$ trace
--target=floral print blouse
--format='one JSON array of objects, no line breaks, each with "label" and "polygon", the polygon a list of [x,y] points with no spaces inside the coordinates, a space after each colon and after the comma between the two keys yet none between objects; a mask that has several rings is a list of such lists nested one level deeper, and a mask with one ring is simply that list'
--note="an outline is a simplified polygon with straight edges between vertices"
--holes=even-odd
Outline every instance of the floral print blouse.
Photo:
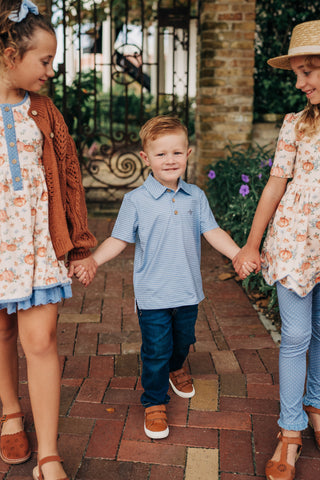
[{"label": "floral print blouse", "polygon": [[270,174],[273,176],[291,179],[270,223],[262,251],[263,264],[262,273],[267,283],[271,285],[279,280],[284,287],[296,292],[301,297],[307,295],[320,280],[320,166],[320,136],[306,137],[300,140],[296,137],[295,126],[302,112],[286,114],[279,136],[274,162]]}]

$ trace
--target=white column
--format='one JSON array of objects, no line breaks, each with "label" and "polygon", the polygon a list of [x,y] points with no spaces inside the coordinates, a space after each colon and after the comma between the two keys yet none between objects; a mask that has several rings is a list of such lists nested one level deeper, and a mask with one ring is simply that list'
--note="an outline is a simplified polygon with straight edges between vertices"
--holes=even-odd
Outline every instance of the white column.
[{"label": "white column", "polygon": [[196,61],[197,39],[197,19],[190,19],[190,27],[189,50],[189,97],[196,97],[196,75],[197,71],[196,66]]},{"label": "white column", "polygon": [[67,26],[66,31],[65,47],[66,49],[66,66],[65,64],[66,72],[66,81],[67,85],[71,85],[75,78],[77,70],[77,59],[75,54],[74,37],[73,27]]},{"label": "white column", "polygon": [[111,82],[111,59],[113,48],[113,43],[111,40],[111,18],[110,13],[108,10],[107,13],[106,20],[103,21],[102,28],[102,88],[104,92],[108,92],[110,90]]}]

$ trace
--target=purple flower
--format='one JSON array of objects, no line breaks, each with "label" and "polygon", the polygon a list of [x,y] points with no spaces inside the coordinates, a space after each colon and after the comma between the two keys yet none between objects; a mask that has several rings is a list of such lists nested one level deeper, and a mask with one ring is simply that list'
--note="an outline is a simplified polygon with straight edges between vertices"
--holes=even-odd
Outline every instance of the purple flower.
[{"label": "purple flower", "polygon": [[271,168],[273,162],[272,161],[271,157],[270,159],[269,157],[268,164]]},{"label": "purple flower", "polygon": [[208,174],[208,176],[210,179],[214,179],[216,176],[216,174],[214,170],[210,170]]},{"label": "purple flower", "polygon": [[258,176],[259,179],[263,178],[262,177],[262,173],[259,173]]},{"label": "purple flower", "polygon": [[244,183],[248,183],[249,181],[249,176],[244,174],[243,175],[242,173],[241,178]]},{"label": "purple flower", "polygon": [[243,184],[240,188],[239,193],[244,197],[249,194],[250,190],[248,186],[248,185]]}]

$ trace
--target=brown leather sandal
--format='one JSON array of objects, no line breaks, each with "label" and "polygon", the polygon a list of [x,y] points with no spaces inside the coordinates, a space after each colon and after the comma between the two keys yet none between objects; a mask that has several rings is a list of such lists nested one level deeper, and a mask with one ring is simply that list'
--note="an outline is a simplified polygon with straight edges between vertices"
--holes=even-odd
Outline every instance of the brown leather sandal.
[{"label": "brown leather sandal", "polygon": [[[31,455],[31,451],[28,439],[25,431],[23,430],[16,433],[10,434],[5,434],[1,435],[0,440],[0,457],[5,463],[10,464],[19,464],[24,462],[28,460]],[[23,419],[24,415],[20,412],[4,415],[0,418],[0,424],[1,426],[6,422],[11,419],[17,418],[21,417]]]},{"label": "brown leather sandal", "polygon": [[287,459],[288,444],[293,444],[298,445],[297,455],[295,461],[297,461],[301,453],[302,447],[302,442],[301,437],[293,437],[283,436],[282,432],[278,433],[277,437],[282,443],[281,449],[280,460],[279,461],[269,460],[266,466],[265,470],[266,478],[269,480],[294,480],[295,476],[295,466],[288,464]]},{"label": "brown leather sandal", "polygon": [[[44,464],[57,461],[59,462],[63,462],[63,461],[60,456],[54,455],[50,456],[48,456],[43,458],[39,460],[38,464],[33,470],[33,479],[36,480],[45,480],[43,476],[41,468]],[[66,477],[62,478],[64,479],[56,479],[59,480],[70,480]]]},{"label": "brown leather sandal", "polygon": [[309,414],[312,413],[314,413],[320,415],[320,409],[317,408],[312,406],[304,406],[304,410],[307,412],[309,419],[309,424],[313,430],[314,432],[314,437],[316,446],[320,451],[320,431],[315,431]]}]

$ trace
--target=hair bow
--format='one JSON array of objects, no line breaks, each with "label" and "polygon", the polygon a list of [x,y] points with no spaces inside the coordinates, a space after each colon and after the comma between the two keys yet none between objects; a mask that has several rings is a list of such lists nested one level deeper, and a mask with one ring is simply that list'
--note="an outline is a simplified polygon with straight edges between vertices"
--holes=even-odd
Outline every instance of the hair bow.
[{"label": "hair bow", "polygon": [[10,14],[9,17],[10,20],[18,23],[25,19],[29,12],[34,13],[32,14],[38,15],[39,13],[38,7],[30,0],[23,0],[21,4],[19,12],[18,10],[17,10]]}]

